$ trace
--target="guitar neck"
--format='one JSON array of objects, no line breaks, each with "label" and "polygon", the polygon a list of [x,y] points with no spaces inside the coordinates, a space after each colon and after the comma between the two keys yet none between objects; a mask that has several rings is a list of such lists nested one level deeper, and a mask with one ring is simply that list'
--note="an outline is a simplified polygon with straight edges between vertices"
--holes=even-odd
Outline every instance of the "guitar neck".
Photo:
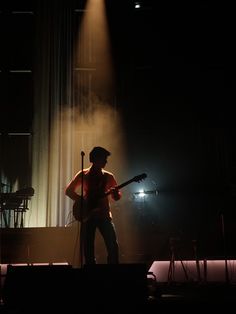
[{"label": "guitar neck", "polygon": [[[147,176],[144,172],[143,174],[136,176],[129,180],[115,187],[118,189],[120,189],[129,184],[133,182],[139,182],[147,177]],[[104,195],[105,196],[109,196],[107,195],[111,194],[111,190],[107,191]]]},{"label": "guitar neck", "polygon": [[133,182],[134,180],[135,179],[131,179],[117,186],[118,189],[120,189]]},{"label": "guitar neck", "polygon": [[[118,189],[120,189],[133,182],[134,180],[135,179],[131,179],[121,184],[116,187]],[[112,193],[111,192],[110,190],[106,192],[105,195],[106,196],[107,196]]]}]

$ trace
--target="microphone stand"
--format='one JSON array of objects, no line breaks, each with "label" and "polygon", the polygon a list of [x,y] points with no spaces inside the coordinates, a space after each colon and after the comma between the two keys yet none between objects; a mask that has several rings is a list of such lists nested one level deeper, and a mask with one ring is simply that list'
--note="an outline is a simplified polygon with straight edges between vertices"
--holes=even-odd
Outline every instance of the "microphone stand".
[{"label": "microphone stand", "polygon": [[81,222],[80,229],[80,261],[81,269],[83,266],[83,261],[84,243],[84,231],[83,214],[83,200],[84,182],[84,158],[85,154],[82,150],[81,152],[81,169],[82,173],[81,180],[81,196],[80,200],[81,204],[80,203],[81,212],[81,216],[82,218],[80,224]]}]

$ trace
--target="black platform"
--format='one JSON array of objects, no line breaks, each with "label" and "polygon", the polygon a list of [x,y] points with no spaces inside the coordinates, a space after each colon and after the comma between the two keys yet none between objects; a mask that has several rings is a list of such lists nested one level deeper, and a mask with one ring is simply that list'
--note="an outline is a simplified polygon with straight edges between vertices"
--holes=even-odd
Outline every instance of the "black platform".
[{"label": "black platform", "polygon": [[148,299],[147,272],[147,268],[145,264],[130,264],[108,265],[99,264],[101,265],[85,266],[82,268],[73,268],[69,265],[7,265],[7,272],[3,288],[3,302],[6,309],[22,313],[31,312],[33,308],[42,311],[46,308],[56,311],[61,311],[62,309],[73,310],[77,307],[87,311],[94,310],[104,312],[110,308],[107,304],[112,304],[115,311],[120,311],[124,308],[133,310],[137,310],[146,306]]}]

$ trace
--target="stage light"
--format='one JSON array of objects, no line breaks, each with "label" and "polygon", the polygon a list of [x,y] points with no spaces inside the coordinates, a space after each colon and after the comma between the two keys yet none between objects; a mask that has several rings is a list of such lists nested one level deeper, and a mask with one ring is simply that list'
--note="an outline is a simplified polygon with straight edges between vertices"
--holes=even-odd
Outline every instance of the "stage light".
[{"label": "stage light", "polygon": [[135,9],[139,9],[141,6],[140,2],[136,1],[134,4]]},{"label": "stage light", "polygon": [[143,190],[139,190],[141,191],[134,193],[138,195],[138,197],[143,198],[145,196],[145,192]]},{"label": "stage light", "polygon": [[144,191],[146,190],[141,190],[137,192],[133,193],[133,197],[136,198],[140,198],[140,199],[145,197],[149,195],[158,195],[159,193],[160,192],[156,189],[154,190],[150,190]]}]

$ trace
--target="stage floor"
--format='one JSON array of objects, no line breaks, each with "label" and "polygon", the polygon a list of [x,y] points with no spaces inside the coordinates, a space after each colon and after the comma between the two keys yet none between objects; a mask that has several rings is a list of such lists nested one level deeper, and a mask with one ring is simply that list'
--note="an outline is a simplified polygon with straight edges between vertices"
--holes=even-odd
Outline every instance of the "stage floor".
[{"label": "stage floor", "polygon": [[[53,310],[57,312],[74,311],[77,306],[81,307],[78,313],[88,313],[89,309],[99,313],[159,313],[161,314],[179,311],[182,313],[193,313],[201,311],[210,307],[211,310],[230,310],[236,303],[236,283],[232,282],[218,281],[205,282],[183,281],[167,281],[158,282],[153,274],[149,270],[145,273],[145,265],[141,264],[123,264],[110,267],[109,265],[97,265],[97,268],[91,269],[86,273],[86,277],[83,277],[83,269],[72,269],[70,265],[66,264],[44,265],[46,264],[37,264],[33,265],[13,265],[10,281],[7,290],[8,294],[6,303],[6,298],[2,299],[0,308],[1,314],[11,314],[40,313]],[[1,265],[1,291],[3,292],[7,272],[8,264]],[[108,305],[111,301],[112,309]],[[156,267],[157,262],[153,263]],[[84,288],[86,292],[84,296]],[[43,268],[46,272],[42,271]]]}]

